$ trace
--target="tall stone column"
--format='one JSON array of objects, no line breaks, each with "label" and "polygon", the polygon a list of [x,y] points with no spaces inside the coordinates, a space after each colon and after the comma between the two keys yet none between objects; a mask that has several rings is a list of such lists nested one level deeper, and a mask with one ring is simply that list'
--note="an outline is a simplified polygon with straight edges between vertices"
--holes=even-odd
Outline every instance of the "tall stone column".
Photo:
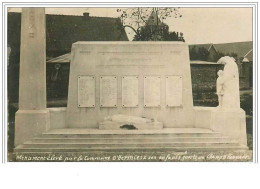
[{"label": "tall stone column", "polygon": [[15,120],[15,144],[16,146],[49,129],[50,123],[50,117],[48,109],[46,107],[46,29],[45,12],[45,8],[22,8],[21,31],[20,67],[19,90],[19,109],[16,113]]}]

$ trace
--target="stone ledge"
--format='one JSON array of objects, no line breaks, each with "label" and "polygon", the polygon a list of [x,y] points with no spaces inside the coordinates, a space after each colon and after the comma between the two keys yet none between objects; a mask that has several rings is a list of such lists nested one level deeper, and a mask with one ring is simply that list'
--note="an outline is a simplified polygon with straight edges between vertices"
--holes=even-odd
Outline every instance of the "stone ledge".
[{"label": "stone ledge", "polygon": [[120,128],[121,126],[126,125],[133,125],[137,130],[141,130],[158,129],[163,129],[163,124],[159,122],[143,123],[133,123],[135,124],[129,123],[121,123],[110,121],[105,121],[99,124],[99,129],[108,130],[121,130],[124,128]]},{"label": "stone ledge", "polygon": [[50,128],[52,129],[56,129],[65,128],[66,126],[66,118],[67,108],[65,107],[59,107],[55,108],[48,108],[48,109],[50,113]]},{"label": "stone ledge", "polygon": [[49,109],[50,112],[58,112],[65,111],[68,109],[65,107],[57,107],[53,108],[46,108]]}]

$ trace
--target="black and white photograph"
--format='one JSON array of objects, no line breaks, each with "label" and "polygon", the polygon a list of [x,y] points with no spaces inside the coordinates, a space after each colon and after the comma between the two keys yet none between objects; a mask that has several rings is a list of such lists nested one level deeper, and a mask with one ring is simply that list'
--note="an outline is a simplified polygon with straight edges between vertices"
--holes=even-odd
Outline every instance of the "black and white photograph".
[{"label": "black and white photograph", "polygon": [[220,2],[136,2],[82,2],[38,1],[18,2],[6,0],[1,2],[1,59],[1,119],[0,188],[37,188],[41,189],[52,188],[124,188],[128,189],[139,188],[253,188],[257,187],[258,148],[258,2]]},{"label": "black and white photograph", "polygon": [[65,7],[61,8],[41,7],[8,7],[7,16],[7,87],[8,125],[7,129],[8,161],[51,162],[80,162],[97,161],[108,162],[112,161],[123,162],[213,162],[217,161],[226,162],[240,161],[245,162],[253,161],[253,67],[254,63],[253,34],[253,7],[170,7],[120,7],[98,8],[79,7],[75,8]]}]

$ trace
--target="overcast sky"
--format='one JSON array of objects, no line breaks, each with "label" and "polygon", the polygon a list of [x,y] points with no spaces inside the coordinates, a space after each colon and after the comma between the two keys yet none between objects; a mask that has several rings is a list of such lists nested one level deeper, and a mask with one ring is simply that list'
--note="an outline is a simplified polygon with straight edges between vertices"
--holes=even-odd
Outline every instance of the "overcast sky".
[{"label": "overcast sky", "polygon": [[[169,26],[171,31],[183,32],[186,42],[190,44],[217,43],[239,42],[242,41],[252,41],[252,8],[181,8],[180,11],[182,17],[177,19],[171,18],[165,21]],[[90,16],[109,17],[118,17],[120,14],[116,10],[116,8],[64,8],[46,8],[46,14],[60,14],[81,15],[85,12],[89,12]],[[22,9],[12,7],[10,11],[19,11]],[[133,34],[128,31],[129,39],[132,39]]]}]

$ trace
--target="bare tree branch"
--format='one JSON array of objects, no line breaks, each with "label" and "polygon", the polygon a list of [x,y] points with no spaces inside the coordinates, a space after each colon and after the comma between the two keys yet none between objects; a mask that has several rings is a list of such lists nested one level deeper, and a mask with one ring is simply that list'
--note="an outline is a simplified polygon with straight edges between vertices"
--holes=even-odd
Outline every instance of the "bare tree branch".
[{"label": "bare tree branch", "polygon": [[140,8],[138,8],[138,15],[141,20],[146,24],[147,24],[147,21],[144,20],[140,12]]},{"label": "bare tree branch", "polygon": [[123,24],[123,28],[131,28],[134,33],[140,37],[143,36],[143,28],[147,26],[148,25],[148,21],[151,15],[151,14],[155,14],[154,22],[153,26],[149,27],[150,30],[152,30],[148,32],[154,36],[151,38],[158,38],[154,35],[157,35],[157,33],[161,33],[165,29],[163,25],[159,25],[164,22],[162,21],[169,17],[175,18],[179,17],[180,13],[179,12],[179,8],[172,8],[147,7],[138,7],[134,8],[131,8],[117,9],[117,12],[121,12],[121,17],[120,17]]},{"label": "bare tree branch", "polygon": [[124,28],[128,27],[131,28],[137,35],[139,33],[138,30],[137,30],[131,26],[129,25],[125,25],[123,26]]}]

